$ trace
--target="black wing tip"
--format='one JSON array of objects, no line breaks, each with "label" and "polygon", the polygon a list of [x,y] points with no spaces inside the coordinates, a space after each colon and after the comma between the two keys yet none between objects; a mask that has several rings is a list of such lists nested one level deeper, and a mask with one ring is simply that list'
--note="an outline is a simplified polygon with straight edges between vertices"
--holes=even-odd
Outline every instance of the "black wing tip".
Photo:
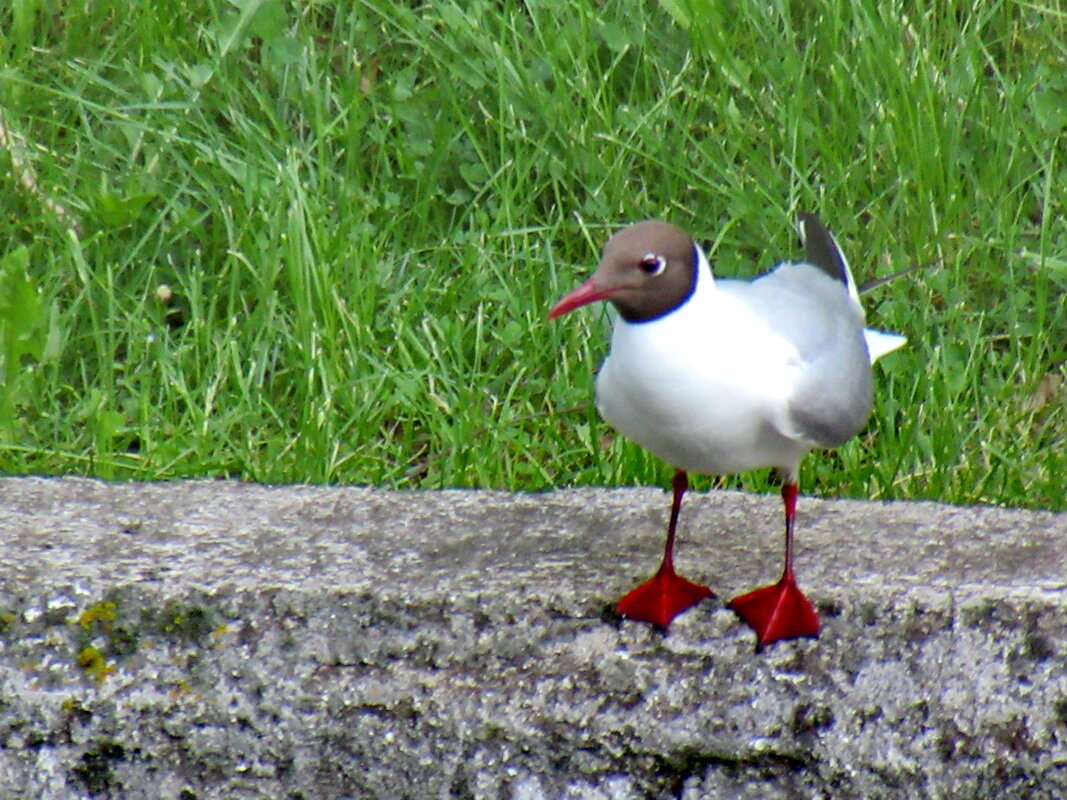
[{"label": "black wing tip", "polygon": [[805,261],[817,267],[832,278],[848,285],[849,281],[847,266],[839,247],[829,229],[815,213],[799,210],[796,215],[797,219],[797,228],[801,244],[805,249]]},{"label": "black wing tip", "polygon": [[832,238],[829,229],[816,213],[805,211],[796,211],[797,230],[800,244],[806,247],[814,240]]}]

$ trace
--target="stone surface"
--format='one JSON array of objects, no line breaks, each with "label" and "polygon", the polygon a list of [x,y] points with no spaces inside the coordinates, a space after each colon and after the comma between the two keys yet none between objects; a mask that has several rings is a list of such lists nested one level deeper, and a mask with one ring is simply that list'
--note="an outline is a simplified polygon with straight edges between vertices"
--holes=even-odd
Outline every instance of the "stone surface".
[{"label": "stone surface", "polygon": [[[976,508],[800,499],[798,577],[824,617],[820,640],[780,643],[756,654],[752,634],[715,598],[679,617],[668,636],[613,616],[609,604],[656,567],[668,508],[667,494],[654,489],[582,489],[534,495],[458,491],[399,493],[357,488],[269,487],[223,482],[110,484],[80,479],[0,479],[0,794],[4,798],[174,798],[604,798],[1044,798],[1067,798],[1067,515]],[[723,492],[691,496],[683,512],[678,568],[726,598],[778,577],[781,522],[778,499]]]}]

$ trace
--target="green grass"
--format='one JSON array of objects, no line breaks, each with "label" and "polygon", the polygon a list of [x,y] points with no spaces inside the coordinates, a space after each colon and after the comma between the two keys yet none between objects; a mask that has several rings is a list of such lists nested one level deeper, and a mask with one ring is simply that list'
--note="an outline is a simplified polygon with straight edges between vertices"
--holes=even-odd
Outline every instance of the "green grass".
[{"label": "green grass", "polygon": [[[916,264],[931,264],[867,295],[871,325],[908,334],[911,344],[879,365],[877,411],[865,433],[838,451],[807,458],[801,485],[820,494],[1065,508],[1067,293],[1067,13],[1059,0],[917,3],[874,0],[716,4],[676,2],[311,2],[186,0],[164,15],[148,0],[119,4],[18,0],[0,9],[0,371],[0,469],[8,473],[75,473],[127,479],[211,476],[415,487],[472,486],[534,490],[569,484],[663,483],[669,469],[599,423],[590,404],[595,369],[606,350],[607,316],[590,310],[546,324],[550,303],[590,272],[613,226],[649,216],[669,218],[708,243],[719,274],[750,277],[797,253],[791,219],[796,208],[816,210],[834,227],[861,281]],[[761,489],[766,477],[748,474],[720,482]]]}]

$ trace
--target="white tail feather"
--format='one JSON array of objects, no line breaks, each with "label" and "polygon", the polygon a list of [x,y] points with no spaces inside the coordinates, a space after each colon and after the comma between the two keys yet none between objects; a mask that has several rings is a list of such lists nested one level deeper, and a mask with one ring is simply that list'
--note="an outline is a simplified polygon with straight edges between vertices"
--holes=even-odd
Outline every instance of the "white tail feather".
[{"label": "white tail feather", "polygon": [[879,358],[902,347],[907,342],[907,338],[898,334],[888,333],[872,329],[865,329],[865,337],[870,359],[872,364]]}]

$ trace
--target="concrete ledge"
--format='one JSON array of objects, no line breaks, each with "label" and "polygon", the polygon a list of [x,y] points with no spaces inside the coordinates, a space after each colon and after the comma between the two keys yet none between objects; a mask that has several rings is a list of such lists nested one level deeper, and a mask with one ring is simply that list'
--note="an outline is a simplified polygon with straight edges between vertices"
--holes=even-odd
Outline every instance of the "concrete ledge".
[{"label": "concrete ledge", "polygon": [[[800,500],[800,580],[825,617],[821,640],[783,643],[755,655],[752,636],[716,599],[680,616],[669,636],[613,617],[608,605],[655,567],[669,501],[662,491],[588,489],[529,495],[463,491],[400,493],[354,488],[268,487],[222,482],[108,484],[80,479],[3,479],[0,487],[0,797],[7,799],[410,798],[1044,798],[1067,798],[1067,515],[980,508]],[[780,542],[779,500],[724,492],[692,496],[684,512],[679,568],[727,598],[777,577]]]}]

